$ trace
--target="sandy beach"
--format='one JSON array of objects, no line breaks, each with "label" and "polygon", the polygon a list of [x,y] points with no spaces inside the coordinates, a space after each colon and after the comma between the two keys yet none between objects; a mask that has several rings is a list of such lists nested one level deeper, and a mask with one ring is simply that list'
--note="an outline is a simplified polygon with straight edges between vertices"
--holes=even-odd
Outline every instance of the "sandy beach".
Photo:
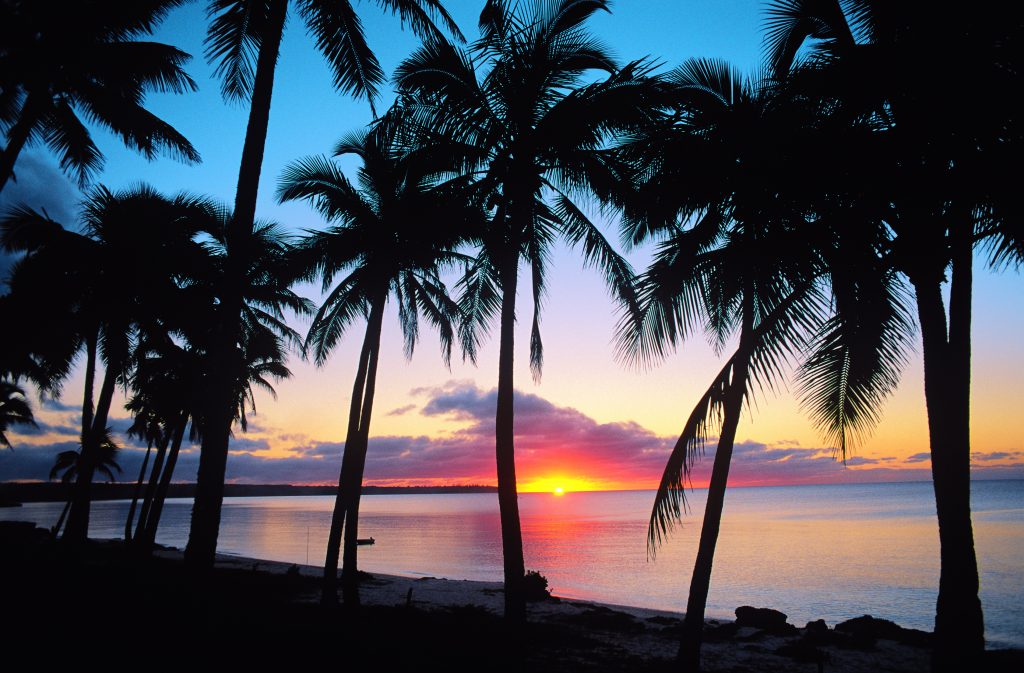
[{"label": "sandy beach", "polygon": [[[527,627],[511,633],[502,618],[502,583],[363,573],[360,608],[325,609],[319,605],[320,568],[221,554],[212,573],[196,573],[185,567],[181,550],[161,547],[150,560],[137,559],[119,540],[97,540],[74,552],[50,540],[46,532],[29,524],[7,524],[0,557],[0,630],[5,636],[4,652],[8,658],[47,651],[54,659],[72,661],[76,643],[91,647],[102,641],[114,653],[130,657],[160,651],[189,660],[212,656],[235,669],[240,664],[264,665],[266,657],[290,657],[297,668],[334,658],[381,670],[407,670],[427,663],[457,670],[539,671],[674,671],[681,614],[553,597],[529,603]],[[722,673],[764,672],[909,673],[929,670],[929,635],[879,620],[861,619],[838,625],[790,625],[778,612],[747,610],[743,620],[706,623],[703,670]],[[1018,671],[1024,651],[989,651],[983,670]],[[54,649],[47,644],[58,630],[62,647]],[[764,618],[775,623],[749,624]]]},{"label": "sandy beach", "polygon": [[[834,671],[839,673],[906,672],[928,671],[929,648],[884,638],[859,637],[842,638],[843,634],[829,630],[836,637],[832,643],[828,635],[817,638],[802,627],[784,635],[749,626],[740,626],[733,631],[734,623],[708,620],[708,638],[704,647],[704,663],[706,671]],[[676,634],[682,614],[648,609],[554,597],[548,601],[530,602],[527,616],[533,623],[565,625],[599,642],[590,655],[610,661],[641,660],[665,664],[669,669],[678,647]],[[474,609],[500,616],[503,602],[502,583],[427,577],[414,578],[373,573],[360,585],[363,605],[415,609],[431,612]],[[319,599],[315,582],[321,575],[322,568],[220,554],[217,561],[218,569],[266,573],[279,576],[291,573],[312,580],[296,600],[315,605]],[[157,554],[169,560],[181,560],[182,551],[165,549]]]}]

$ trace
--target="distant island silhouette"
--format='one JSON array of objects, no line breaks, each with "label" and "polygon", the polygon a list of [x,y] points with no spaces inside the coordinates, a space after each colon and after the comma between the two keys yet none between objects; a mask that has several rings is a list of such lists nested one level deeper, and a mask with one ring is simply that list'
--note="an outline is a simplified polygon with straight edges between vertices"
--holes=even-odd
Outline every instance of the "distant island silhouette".
[{"label": "distant island silhouette", "polygon": [[[315,496],[324,495],[336,495],[337,485],[244,484],[225,484],[225,497]],[[45,482],[0,482],[0,501],[11,502],[64,502],[68,496],[67,486],[59,483]],[[497,487],[480,485],[454,485],[450,486],[362,486],[363,495],[388,494],[442,494],[465,493],[496,493]],[[94,483],[92,487],[92,500],[113,500],[132,499],[135,483]],[[192,498],[195,494],[196,483],[177,483],[170,486],[168,498]]]}]

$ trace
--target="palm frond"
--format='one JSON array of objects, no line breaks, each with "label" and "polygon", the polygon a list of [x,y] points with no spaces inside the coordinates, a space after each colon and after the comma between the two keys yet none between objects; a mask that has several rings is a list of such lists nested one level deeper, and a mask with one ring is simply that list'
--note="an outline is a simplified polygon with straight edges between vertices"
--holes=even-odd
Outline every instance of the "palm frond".
[{"label": "palm frond", "polygon": [[735,355],[728,361],[696,404],[670,454],[657,491],[648,528],[648,555],[653,558],[686,507],[685,491],[693,466],[699,456],[703,455],[706,441],[710,431],[722,424],[725,400],[735,363]]},{"label": "palm frond", "polygon": [[211,0],[208,8],[209,24],[205,45],[207,62],[215,63],[214,76],[221,79],[221,92],[225,99],[233,102],[250,99],[255,79],[255,67],[263,37],[262,30],[266,22],[267,3],[262,0]]},{"label": "palm frond", "polygon": [[324,55],[332,71],[335,88],[342,92],[368,99],[375,117],[374,100],[378,94],[378,88],[385,80],[384,73],[365,39],[362,23],[349,0],[336,1],[318,0],[297,0],[298,12],[305,22],[319,49]]}]

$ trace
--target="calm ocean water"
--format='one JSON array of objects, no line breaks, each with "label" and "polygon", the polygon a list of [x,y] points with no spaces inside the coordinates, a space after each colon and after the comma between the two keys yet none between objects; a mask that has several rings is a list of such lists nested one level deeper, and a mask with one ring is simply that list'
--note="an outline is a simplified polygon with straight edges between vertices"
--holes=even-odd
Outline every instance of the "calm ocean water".
[{"label": "calm ocean water", "polygon": [[[746,604],[782,609],[797,626],[821,617],[831,624],[866,613],[892,620],[906,627],[932,629],[938,578],[938,536],[930,483],[888,484],[737,488],[729,490],[709,598],[708,617],[730,617],[735,607]],[[645,544],[653,491],[520,495],[527,568],[542,571],[556,595],[675,611],[683,610],[703,512],[705,490],[693,492],[690,511],[654,560],[648,560]],[[374,537],[377,545],[360,548],[360,566],[369,572],[498,581],[502,573],[497,497],[493,494],[367,496],[363,498],[360,537]],[[985,481],[972,483],[975,534],[980,566],[988,646],[1024,646],[1024,481]],[[327,497],[226,498],[220,538],[221,552],[298,563],[322,564],[333,498]],[[191,500],[170,500],[157,541],[182,548],[187,537]],[[128,503],[117,501],[94,504],[91,537],[121,537]],[[60,504],[44,503],[0,510],[0,519],[29,519],[50,527],[59,515]]]}]

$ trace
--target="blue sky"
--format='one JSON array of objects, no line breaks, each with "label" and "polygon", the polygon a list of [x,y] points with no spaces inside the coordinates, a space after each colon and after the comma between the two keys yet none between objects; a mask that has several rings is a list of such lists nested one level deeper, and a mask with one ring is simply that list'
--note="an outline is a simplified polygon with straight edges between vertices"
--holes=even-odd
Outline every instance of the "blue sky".
[{"label": "blue sky", "polygon": [[[664,456],[665,442],[680,430],[690,408],[720,366],[720,358],[702,343],[690,344],[659,367],[638,372],[615,363],[612,339],[615,321],[612,305],[596,273],[582,270],[577,253],[559,248],[554,257],[542,324],[546,348],[545,374],[539,386],[532,383],[527,366],[528,292],[520,295],[516,381],[523,394],[539,396],[557,409],[572,409],[602,428],[633,423],[652,455]],[[98,181],[116,190],[144,180],[165,192],[191,191],[232,203],[246,122],[247,106],[225,104],[202,52],[206,26],[205,3],[191,3],[173,12],[154,36],[194,55],[187,69],[200,87],[195,95],[151,95],[147,106],[186,135],[204,158],[200,166],[186,166],[164,158],[151,162],[123,148],[111,134],[97,130],[97,140],[108,161]],[[273,196],[282,167],[299,157],[327,152],[340,136],[371,121],[369,104],[336,94],[327,68],[294,12],[289,18],[277,71],[257,214],[298,231],[324,225],[305,204],[277,205]],[[622,60],[650,57],[670,68],[689,57],[721,57],[748,73],[760,64],[762,3],[752,0],[619,0],[610,14],[599,13],[589,27]],[[980,272],[976,282],[974,386],[975,449],[1003,456],[999,465],[1020,465],[1024,423],[1019,412],[1024,400],[1019,380],[1024,360],[1024,304],[1020,274]],[[259,478],[274,482],[273,460],[310,461],[309,447],[333,447],[334,458],[322,467],[325,482],[334,479],[361,331],[358,324],[323,370],[293,359],[294,378],[278,385],[279,399],[258,398],[258,414],[248,435],[235,446],[266,466]],[[450,371],[441,364],[432,335],[425,335],[412,362],[404,362],[395,316],[387,315],[372,436],[403,439],[412,453],[476,431],[477,417],[428,413],[428,401],[413,391],[469,384],[483,396],[497,384],[497,348],[492,339],[476,368],[456,361]],[[927,475],[916,455],[928,450],[919,358],[915,356],[875,435],[857,450],[858,461],[846,470],[878,468],[883,460],[897,459],[894,469],[914,469],[917,479]],[[789,393],[761,400],[741,424],[738,439],[753,447],[799,449],[814,457],[825,448]],[[2,205],[19,202],[44,207],[56,218],[71,223],[80,191],[56,169],[54,160],[40,147],[24,152],[16,168],[20,180],[0,194]],[[371,2],[356,3],[370,42],[387,74],[418,45],[416,38]],[[468,37],[474,37],[481,0],[456,0],[445,3]],[[45,463],[67,437],[26,435],[23,442],[37,464]],[[29,455],[18,458],[0,454],[0,478],[46,478],[26,466]],[[80,376],[66,383],[64,402],[80,399]],[[494,451],[482,433],[472,446],[485,458]],[[371,458],[369,479],[398,479],[382,465],[376,472]],[[481,476],[486,461],[475,461],[465,478]],[[54,410],[43,410],[43,419],[57,426]],[[648,253],[639,249],[630,256],[641,265]],[[388,85],[384,86],[379,108],[391,100]],[[521,460],[531,461],[527,439]],[[659,471],[653,459],[643,475]],[[608,221],[608,234],[614,238],[614,221]],[[291,472],[279,471],[282,479],[294,479]],[[435,451],[435,465],[446,464]],[[408,478],[424,476],[418,468]],[[302,291],[315,298],[313,287]]]}]

